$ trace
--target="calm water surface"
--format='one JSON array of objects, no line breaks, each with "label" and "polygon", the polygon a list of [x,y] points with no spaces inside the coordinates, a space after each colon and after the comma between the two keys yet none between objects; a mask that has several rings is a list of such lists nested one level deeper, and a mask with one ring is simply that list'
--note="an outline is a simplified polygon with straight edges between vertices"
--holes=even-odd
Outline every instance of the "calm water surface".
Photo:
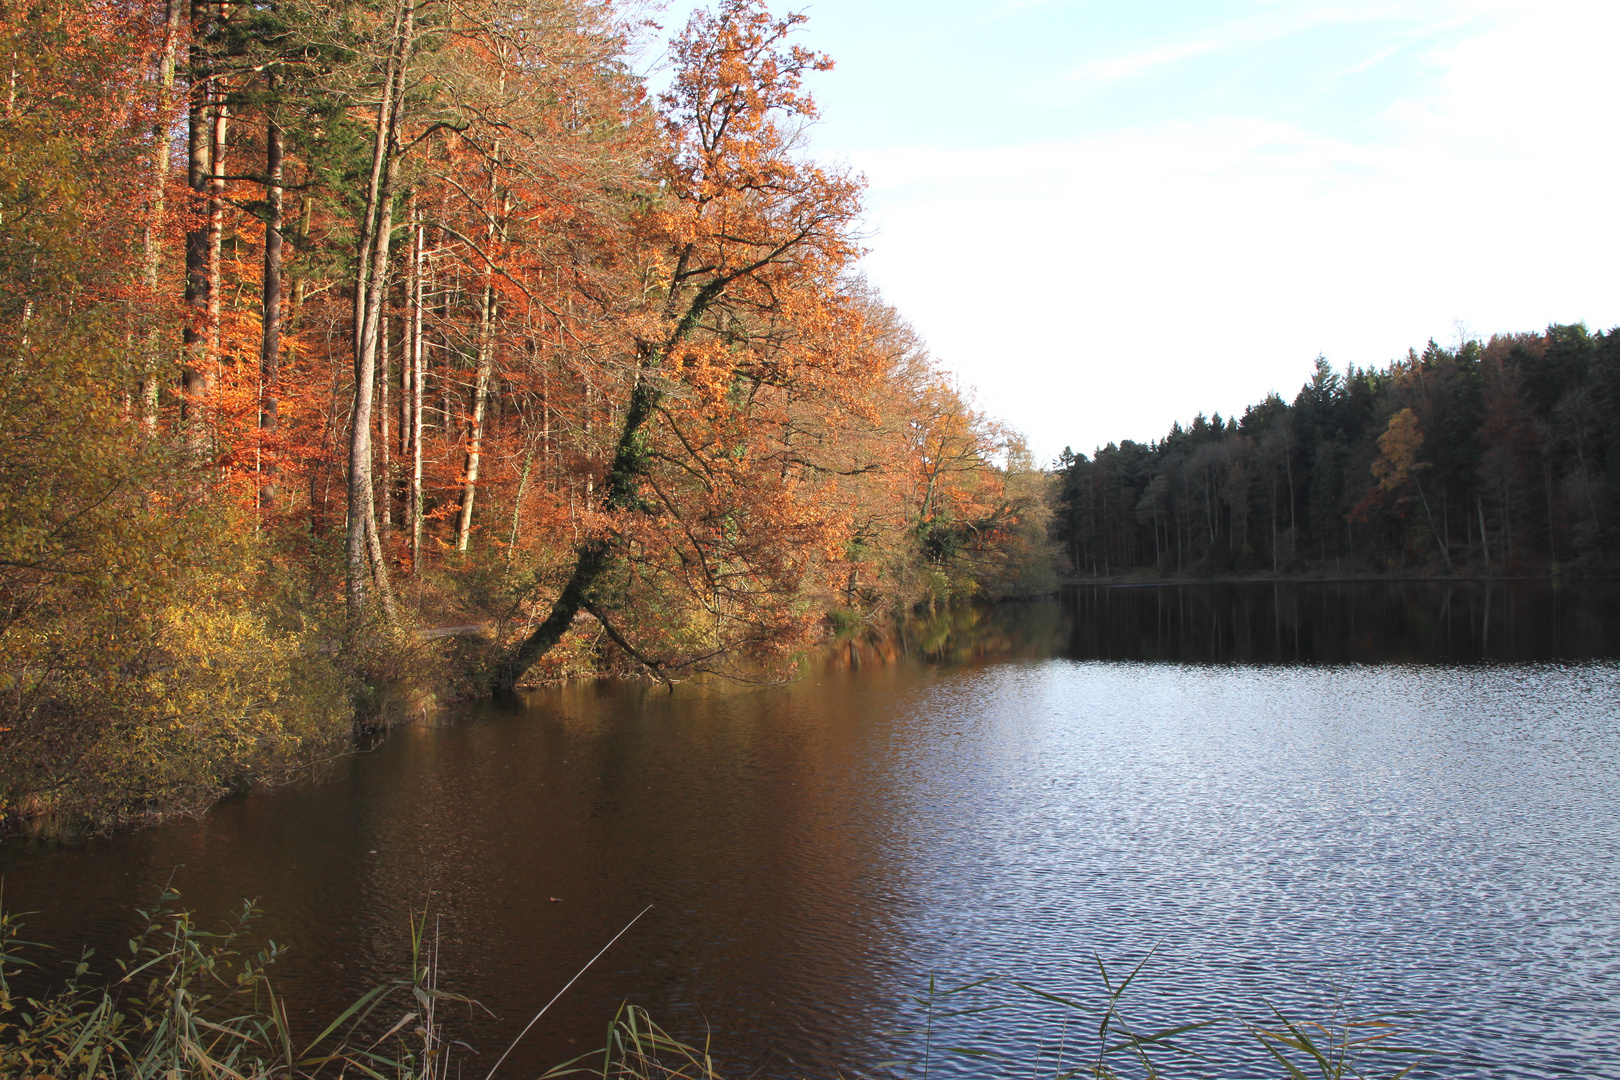
[{"label": "calm water surface", "polygon": [[[428,906],[442,930],[443,980],[491,1009],[463,1027],[486,1064],[581,964],[647,903],[656,906],[531,1034],[502,1075],[521,1076],[596,1044],[616,1004],[630,998],[686,1035],[711,1030],[717,1052],[741,1075],[861,1068],[911,1052],[916,994],[933,974],[956,981],[997,973],[1091,1001],[1101,997],[1094,956],[1123,966],[1158,948],[1125,1003],[1143,1025],[1230,1016],[1264,1019],[1266,1000],[1295,1015],[1324,1015],[1342,993],[1356,1010],[1423,1009],[1419,1041],[1444,1049],[1420,1076],[1620,1076],[1620,607],[1610,589],[1524,586],[1318,586],[1076,590],[1062,603],[947,615],[887,641],[849,643],[788,688],[654,690],[634,684],[582,685],[532,695],[518,708],[478,707],[438,726],[407,728],[319,783],[233,800],[204,819],[54,850],[15,845],[0,853],[7,907],[35,910],[28,937],[113,950],[171,875],[189,907],[221,918],[247,896],[261,903],[263,933],[291,947],[280,974],[297,1008],[314,1021],[400,969],[409,911]],[[1004,1010],[944,1021],[939,1043],[1016,1054],[1018,1069],[952,1058],[932,1071],[1027,1074],[1036,1043],[1059,1035],[1060,1012],[1008,986],[975,997]],[[1211,1031],[1205,1046],[1237,1038],[1231,1027]]]}]

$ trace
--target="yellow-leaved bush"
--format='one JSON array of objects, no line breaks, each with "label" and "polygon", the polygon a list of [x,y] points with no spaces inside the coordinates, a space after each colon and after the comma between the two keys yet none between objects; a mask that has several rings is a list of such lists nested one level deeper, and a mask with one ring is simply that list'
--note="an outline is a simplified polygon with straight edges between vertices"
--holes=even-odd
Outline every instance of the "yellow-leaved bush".
[{"label": "yellow-leaved bush", "polygon": [[105,625],[38,635],[34,657],[6,653],[3,758],[0,762],[0,810],[37,831],[76,831],[201,810],[232,788],[277,778],[343,748],[353,726],[349,683],[317,635],[272,629],[244,598],[225,593],[196,604],[168,603],[137,636],[115,634]]},{"label": "yellow-leaved bush", "polygon": [[[217,471],[176,441],[147,435],[129,422],[126,404],[110,388],[124,359],[116,329],[84,317],[50,318],[35,318],[29,343],[0,358],[0,827],[44,832],[77,831],[201,809],[229,789],[333,752],[352,729],[352,691],[323,622],[319,589],[291,579],[233,501],[218,491]],[[72,428],[73,439],[49,436],[59,428]]]}]

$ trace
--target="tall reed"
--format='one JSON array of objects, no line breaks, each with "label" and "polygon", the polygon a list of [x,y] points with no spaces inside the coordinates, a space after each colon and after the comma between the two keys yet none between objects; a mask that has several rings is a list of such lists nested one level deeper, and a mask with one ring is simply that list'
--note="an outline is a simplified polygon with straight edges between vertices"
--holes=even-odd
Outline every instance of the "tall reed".
[{"label": "tall reed", "polygon": [[273,987],[268,972],[281,951],[273,942],[250,954],[240,950],[256,912],[248,903],[222,931],[200,928],[191,912],[175,907],[180,894],[167,888],[153,910],[141,912],[146,928],[128,943],[128,956],[114,959],[115,974],[99,979],[91,974],[92,952],[85,951],[62,987],[36,998],[21,998],[12,985],[22,966],[35,966],[22,953],[31,944],[18,938],[19,916],[0,912],[0,1077],[72,1077],[81,1080],[178,1080],[187,1076],[238,1080],[294,1080],[348,1075],[387,1080],[441,1080],[451,1075],[439,1009],[444,1002],[466,1000],[437,986],[437,938],[428,939],[426,913],[411,920],[411,958],[405,974],[364,994],[308,1042],[296,1040],[285,1003]]},{"label": "tall reed", "polygon": [[[438,935],[429,933],[426,912],[411,919],[409,964],[400,976],[365,993],[310,1040],[298,1040],[269,973],[281,950],[272,942],[253,952],[244,951],[256,910],[247,903],[221,931],[206,930],[177,903],[180,894],[167,888],[153,910],[140,912],[146,926],[103,978],[91,974],[93,954],[86,950],[63,986],[39,997],[21,997],[12,983],[27,960],[18,916],[0,911],[0,1078],[94,1080],[313,1080],[349,1076],[385,1080],[444,1080],[461,1076],[471,1060],[457,1056],[442,1013],[445,1005],[473,1003],[438,986]],[[1399,1039],[1411,1026],[1408,1014],[1355,1017],[1337,1000],[1324,1020],[1299,1021],[1273,1009],[1266,1023],[1203,1019],[1146,1031],[1125,1016],[1125,995],[1153,955],[1152,951],[1122,978],[1097,959],[1102,995],[1094,1001],[994,975],[947,987],[933,979],[912,1001],[921,1013],[918,1023],[884,1033],[908,1050],[855,1073],[898,1080],[926,1080],[938,1072],[1058,1080],[1149,1080],[1234,1074],[1230,1039],[1213,1047],[1197,1045],[1197,1036],[1220,1025],[1248,1040],[1283,1080],[1401,1080],[1429,1056]],[[612,1018],[602,1048],[554,1067],[541,1080],[588,1074],[607,1080],[722,1080],[709,1040],[695,1046],[661,1027],[643,1008],[627,1003]],[[987,1018],[1022,1002],[1057,1006],[1045,1035],[1013,1052],[941,1043],[940,1030],[960,1030],[963,1018]],[[508,1077],[503,1053],[489,1072],[489,1080]]]}]

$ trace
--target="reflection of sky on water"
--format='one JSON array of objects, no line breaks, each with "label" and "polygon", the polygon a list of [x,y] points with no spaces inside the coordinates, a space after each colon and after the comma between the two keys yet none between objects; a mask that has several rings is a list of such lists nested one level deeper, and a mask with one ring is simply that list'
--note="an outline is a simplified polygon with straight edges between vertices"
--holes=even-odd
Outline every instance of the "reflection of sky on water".
[{"label": "reflection of sky on water", "polygon": [[[1092,954],[1119,961],[1160,945],[1126,1011],[1143,1022],[1262,1015],[1262,997],[1292,1011],[1319,1013],[1337,985],[1367,1008],[1422,1008],[1431,1043],[1467,1052],[1437,1065],[1445,1075],[1543,1075],[1576,1060],[1583,1075],[1619,1071],[1620,808],[1619,668],[1612,662],[1427,666],[1376,664],[1199,664],[1050,659],[1097,642],[1146,642],[1151,654],[1264,640],[1271,591],[1256,599],[1183,589],[1179,622],[1145,589],[1039,607],[944,613],[897,633],[844,643],[791,687],[662,691],[631,684],[579,685],[534,695],[523,710],[478,709],[443,727],[405,729],[319,784],[232,801],[205,819],[56,851],[0,854],[8,907],[37,910],[31,935],[61,943],[92,937],[105,957],[172,871],[188,905],[222,915],[246,895],[261,899],[264,932],[292,947],[283,973],[296,1008],[312,1022],[400,967],[408,912],[429,904],[441,933],[445,985],[469,991],[497,1014],[466,1022],[483,1061],[645,903],[654,909],[528,1037],[520,1064],[545,1066],[596,1043],[616,1004],[629,997],[690,1035],[710,1027],[721,1058],[771,1074],[869,1065],[905,1049],[884,1033],[917,1018],[904,1000],[934,973],[964,978],[1002,972],[1093,1000],[1100,992]],[[1344,593],[1296,592],[1297,609],[1329,620],[1302,626],[1320,662],[1332,642],[1418,654],[1446,628],[1430,586],[1390,594],[1381,584],[1353,611],[1360,638],[1342,632]],[[1559,608],[1525,590],[1492,598],[1492,619],[1511,600],[1513,638],[1586,656],[1609,640],[1604,607]],[[1031,1057],[1033,1039],[1057,1033],[1056,1014],[1009,990],[987,989],[978,1000],[1015,1007],[945,1024],[942,1041]],[[1144,634],[1152,626],[1217,627],[1207,634]],[[1482,613],[1460,592],[1449,610]],[[1099,626],[1098,601],[1119,617]]]},{"label": "reflection of sky on water", "polygon": [[[959,976],[1004,971],[1095,1000],[1099,987],[1092,952],[1116,961],[1159,947],[1134,997],[1144,1026],[1234,1014],[1263,1019],[1265,998],[1295,1014],[1323,1013],[1339,986],[1363,1009],[1424,1009],[1427,1041],[1459,1053],[1435,1063],[1439,1075],[1544,1076],[1575,1063],[1583,1076],[1619,1070],[1620,998],[1620,758],[1620,668],[1611,663],[1480,668],[1195,666],[1059,662],[984,669],[919,695],[907,837],[932,894],[924,925],[913,926],[913,962]],[[1056,1034],[1054,1011],[1038,1008],[996,1030]],[[978,1038],[990,1050],[1010,1043],[1001,1035]]]}]

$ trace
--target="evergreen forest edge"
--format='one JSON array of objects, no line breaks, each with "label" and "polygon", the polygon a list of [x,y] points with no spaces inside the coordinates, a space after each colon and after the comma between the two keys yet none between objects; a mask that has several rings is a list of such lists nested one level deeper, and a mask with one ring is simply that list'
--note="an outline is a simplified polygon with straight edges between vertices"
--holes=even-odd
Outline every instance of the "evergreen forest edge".
[{"label": "evergreen forest edge", "polygon": [[1620,330],[1594,334],[1577,323],[1442,347],[1433,342],[1380,370],[1351,368],[1341,376],[1322,358],[1291,403],[1274,393],[1232,418],[1198,416],[1154,443],[1112,442],[1090,457],[1063,452],[1054,532],[1078,578],[1109,577],[1145,572],[1204,576],[1299,573],[1315,575],[1466,574],[1479,576],[1611,574],[1620,546]]}]

